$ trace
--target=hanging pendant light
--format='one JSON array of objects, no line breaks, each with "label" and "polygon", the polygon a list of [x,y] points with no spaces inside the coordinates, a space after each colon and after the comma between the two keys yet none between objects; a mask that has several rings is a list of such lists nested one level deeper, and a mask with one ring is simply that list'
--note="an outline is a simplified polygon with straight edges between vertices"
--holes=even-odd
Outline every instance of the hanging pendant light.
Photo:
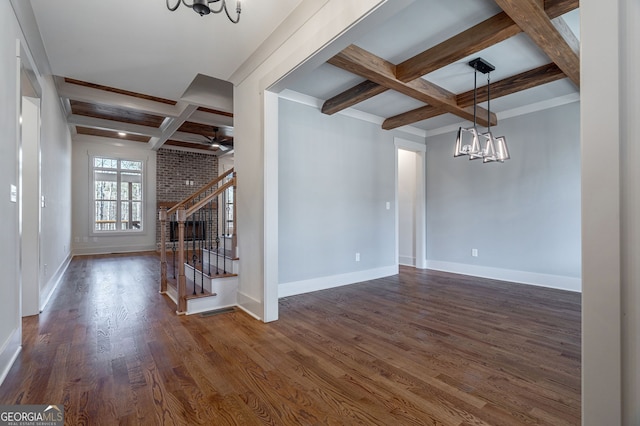
[{"label": "hanging pendant light", "polygon": [[[495,70],[495,67],[481,58],[476,58],[467,64],[474,68],[474,122],[473,127],[467,128],[460,127],[457,134],[454,157],[458,157],[464,155],[468,155],[470,160],[479,159],[483,159],[483,163],[494,162],[503,162],[510,158],[506,142],[505,136],[494,137],[491,131],[490,90],[490,72]],[[477,71],[487,74],[487,131],[483,133],[478,133],[476,116],[477,106]],[[467,133],[471,135],[471,140],[465,136]]]},{"label": "hanging pendant light", "polygon": [[504,136],[500,136],[496,138],[495,137],[496,145],[496,155],[497,161],[502,162],[506,160],[510,159],[510,157],[506,142],[506,138]]},{"label": "hanging pendant light", "polygon": [[[470,159],[474,159],[476,155],[480,152],[480,146],[479,137],[477,129],[477,121],[476,117],[477,103],[477,63],[473,65],[474,69],[474,95],[473,114],[474,118],[473,127],[467,128],[460,127],[458,131],[454,153],[454,157],[458,157],[464,155],[469,155]],[[465,137],[468,133],[470,136]]]},{"label": "hanging pendant light", "polygon": [[497,160],[495,148],[494,143],[494,138],[491,132],[490,109],[490,71],[487,75],[487,132],[482,134],[485,140],[485,147],[483,153],[483,163],[491,162]]}]

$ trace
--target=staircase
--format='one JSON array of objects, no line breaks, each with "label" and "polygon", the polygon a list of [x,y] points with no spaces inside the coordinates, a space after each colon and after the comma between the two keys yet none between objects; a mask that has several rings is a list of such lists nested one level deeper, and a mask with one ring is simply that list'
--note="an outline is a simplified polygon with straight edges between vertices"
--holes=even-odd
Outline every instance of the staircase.
[{"label": "staircase", "polygon": [[237,305],[238,269],[236,226],[235,192],[236,178],[233,168],[201,188],[194,194],[169,208],[163,207],[159,208],[161,272],[160,293],[165,294],[177,305],[176,314],[186,315],[222,309]]}]

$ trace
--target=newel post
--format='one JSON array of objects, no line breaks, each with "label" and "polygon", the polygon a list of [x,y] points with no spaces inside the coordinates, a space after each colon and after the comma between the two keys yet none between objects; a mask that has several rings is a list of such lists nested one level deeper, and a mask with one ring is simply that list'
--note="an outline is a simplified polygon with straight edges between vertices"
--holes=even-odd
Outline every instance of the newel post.
[{"label": "newel post", "polygon": [[160,229],[160,240],[161,248],[160,246],[161,260],[161,280],[160,293],[164,295],[167,291],[167,272],[166,249],[166,231],[167,211],[166,207],[162,207],[159,211]]},{"label": "newel post", "polygon": [[232,258],[236,259],[238,257],[237,254],[237,178],[235,170],[232,175],[233,177],[233,185],[231,189],[233,193],[233,214],[232,221],[233,219],[232,248]]},{"label": "newel post", "polygon": [[177,314],[181,315],[186,313],[187,308],[186,291],[185,261],[184,244],[186,213],[185,207],[180,206],[177,212],[178,232],[178,275],[177,279],[178,289],[178,307]]}]

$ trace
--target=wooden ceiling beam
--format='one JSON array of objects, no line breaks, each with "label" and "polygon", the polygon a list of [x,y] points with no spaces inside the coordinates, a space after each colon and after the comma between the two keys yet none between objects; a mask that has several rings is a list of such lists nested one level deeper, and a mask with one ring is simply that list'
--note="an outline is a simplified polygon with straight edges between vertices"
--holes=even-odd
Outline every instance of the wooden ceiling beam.
[{"label": "wooden ceiling beam", "polygon": [[123,132],[154,137],[159,137],[161,134],[161,130],[157,128],[153,127],[105,119],[73,114],[72,114],[67,117],[67,123],[73,125],[115,131],[123,131]]},{"label": "wooden ceiling beam", "polygon": [[564,14],[579,8],[579,0],[544,0],[544,9],[547,15],[551,19],[557,18]]},{"label": "wooden ceiling beam", "polygon": [[154,115],[169,117],[176,117],[179,113],[178,108],[174,105],[170,105],[152,100],[114,92],[92,87],[69,83],[60,78],[56,79],[57,91],[60,97],[84,102],[108,105],[134,110]]},{"label": "wooden ceiling beam", "polygon": [[565,40],[560,31],[556,28],[538,0],[494,0],[510,17],[547,55],[567,76],[578,88],[580,84],[580,63],[578,54]]},{"label": "wooden ceiling beam", "polygon": [[576,36],[562,17],[558,17],[551,20],[552,23],[562,36],[565,41],[576,55],[579,56],[580,47],[580,43]]},{"label": "wooden ceiling beam", "polygon": [[208,112],[202,110],[202,108],[198,108],[189,118],[189,121],[195,122],[201,124],[218,127],[226,127],[229,131],[233,129],[233,117],[223,115],[219,115]]},{"label": "wooden ceiling beam", "polygon": [[502,12],[486,20],[403,62],[397,65],[397,78],[402,81],[411,81],[454,62],[507,39],[521,32],[521,30],[507,14]]},{"label": "wooden ceiling beam", "polygon": [[[565,78],[567,77],[555,63],[550,63],[492,83],[490,85],[491,98],[493,99],[508,95]],[[458,104],[462,106],[468,106],[473,105],[473,89],[456,96]],[[487,87],[484,86],[477,89],[477,100],[479,103],[487,101],[488,97]]]},{"label": "wooden ceiling beam", "polygon": [[[502,12],[403,62],[396,67],[397,77],[403,81],[410,79],[409,70],[417,78],[506,39],[521,32],[520,27],[506,14]],[[382,93],[388,89],[368,80],[341,93],[327,100],[322,107],[322,112],[326,114],[333,114]],[[544,8],[547,15],[551,20],[579,7],[579,0],[544,0]]]},{"label": "wooden ceiling beam", "polygon": [[361,102],[375,96],[388,90],[387,88],[369,80],[365,80],[365,81],[329,99],[324,102],[321,111],[325,114],[331,115]]},{"label": "wooden ceiling beam", "polygon": [[[504,79],[490,84],[491,97],[494,99],[524,90],[561,79],[566,77],[556,64],[551,63]],[[430,105],[425,106],[385,119],[381,128],[389,130],[441,115],[445,113],[442,109],[436,108]],[[457,104],[462,107],[472,106],[474,101],[473,90],[456,95]],[[483,86],[477,90],[477,99],[478,103],[485,102],[488,98],[487,86]]]},{"label": "wooden ceiling beam", "polygon": [[[457,104],[456,95],[423,79],[418,79],[408,82],[402,82],[395,77],[395,65],[355,45],[351,45],[329,60],[331,64],[368,79],[378,84],[401,93],[458,116],[464,119],[473,119],[473,107],[461,107]],[[478,122],[485,127],[488,123],[486,119],[487,111],[478,107]],[[491,114],[491,125],[497,124],[496,114]]]}]

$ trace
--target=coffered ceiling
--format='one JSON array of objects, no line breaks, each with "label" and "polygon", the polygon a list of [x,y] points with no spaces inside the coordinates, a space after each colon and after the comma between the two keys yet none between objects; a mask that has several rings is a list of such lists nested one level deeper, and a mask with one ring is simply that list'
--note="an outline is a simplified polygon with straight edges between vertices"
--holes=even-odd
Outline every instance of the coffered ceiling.
[{"label": "coffered ceiling", "polygon": [[[152,150],[167,145],[223,153],[206,141],[214,137],[228,145],[233,145],[233,87],[228,81],[293,10],[321,6],[324,2],[305,0],[244,1],[241,23],[233,26],[224,16],[200,17],[185,8],[170,13],[160,0],[89,2],[78,0],[30,0],[71,128],[76,134],[121,138],[147,143]],[[377,117],[385,130],[408,125],[429,133],[473,118],[473,69],[466,64],[479,55],[497,68],[491,75],[491,124],[516,111],[576,100],[579,95],[578,0],[416,0],[384,23],[367,26],[366,19],[358,25],[367,29],[348,46],[316,69],[291,75],[286,82],[287,96],[304,95],[316,100],[326,114],[356,110]],[[482,74],[478,95],[482,102],[478,122],[486,124],[486,80]]]},{"label": "coffered ceiling", "polygon": [[[384,24],[359,39],[309,74],[300,77],[287,86],[290,91],[316,98],[326,114],[352,109],[379,117],[382,128],[391,129],[408,125],[428,132],[435,132],[473,119],[474,70],[467,63],[480,56],[497,68],[490,75],[492,124],[496,124],[499,118],[577,100],[579,96],[579,5],[577,0],[474,0],[452,0],[448,1],[416,1]],[[481,107],[478,112],[478,122],[485,126],[487,121],[487,77],[479,73],[478,99]]]}]

